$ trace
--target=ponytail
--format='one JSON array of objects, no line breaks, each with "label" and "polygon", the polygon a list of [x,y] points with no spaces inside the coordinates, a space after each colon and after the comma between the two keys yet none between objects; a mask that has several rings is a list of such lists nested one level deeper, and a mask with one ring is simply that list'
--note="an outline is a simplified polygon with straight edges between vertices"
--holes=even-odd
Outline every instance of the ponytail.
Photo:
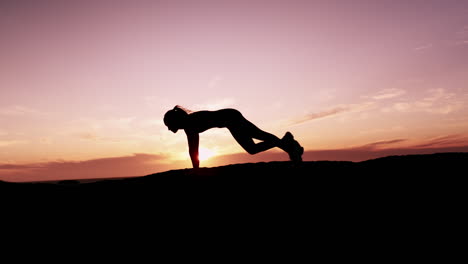
[{"label": "ponytail", "polygon": [[190,110],[186,108],[179,105],[176,105],[172,110],[172,111],[177,112],[181,111],[187,114],[189,114],[193,112],[193,111]]}]

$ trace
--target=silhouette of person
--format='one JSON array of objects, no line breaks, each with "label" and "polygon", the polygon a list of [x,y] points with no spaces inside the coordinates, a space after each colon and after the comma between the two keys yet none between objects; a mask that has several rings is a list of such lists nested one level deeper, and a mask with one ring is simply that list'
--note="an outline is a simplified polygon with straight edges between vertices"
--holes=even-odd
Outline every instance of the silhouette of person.
[{"label": "silhouette of person", "polygon": [[[291,133],[287,132],[281,140],[274,135],[260,129],[248,120],[236,109],[222,109],[215,111],[201,111],[191,112],[178,105],[165,113],[164,118],[164,122],[168,129],[174,133],[181,129],[185,131],[187,137],[190,157],[192,162],[193,168],[199,168],[199,160],[198,156],[199,148],[199,134],[211,128],[227,128],[231,133],[235,140],[250,154],[254,154],[265,151],[272,148],[277,147],[288,153],[291,161],[298,163],[302,161],[303,147],[296,141]],[[254,138],[262,141],[257,144],[253,141]]]}]

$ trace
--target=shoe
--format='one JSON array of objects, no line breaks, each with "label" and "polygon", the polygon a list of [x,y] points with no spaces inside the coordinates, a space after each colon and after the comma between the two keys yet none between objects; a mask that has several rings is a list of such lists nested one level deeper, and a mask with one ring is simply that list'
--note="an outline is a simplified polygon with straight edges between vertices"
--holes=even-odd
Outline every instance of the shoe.
[{"label": "shoe", "polygon": [[293,149],[291,155],[290,153],[290,157],[291,161],[296,162],[294,163],[302,162],[302,155],[304,151],[304,149],[295,139],[292,143],[293,145]]},{"label": "shoe", "polygon": [[291,143],[294,139],[293,135],[289,132],[286,132],[284,136],[281,139],[282,145],[283,143],[284,150],[288,153],[292,150],[292,146]]},{"label": "shoe", "polygon": [[295,140],[294,141],[294,136],[289,132],[287,132],[283,137],[281,140],[283,143],[285,147],[285,149],[289,156],[291,161],[295,163],[297,163],[302,162],[302,156],[304,152],[304,148]]},{"label": "shoe", "polygon": [[288,130],[288,133],[287,131],[281,140],[287,142],[285,141],[293,140],[294,138],[292,134],[292,132],[291,134]]}]

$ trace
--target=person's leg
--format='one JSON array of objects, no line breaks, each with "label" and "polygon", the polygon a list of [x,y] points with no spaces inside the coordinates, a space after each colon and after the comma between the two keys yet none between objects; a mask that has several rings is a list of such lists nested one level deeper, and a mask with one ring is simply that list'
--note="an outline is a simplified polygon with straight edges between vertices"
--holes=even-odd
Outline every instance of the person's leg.
[{"label": "person's leg", "polygon": [[[243,120],[235,127],[229,128],[230,132],[239,144],[250,154],[254,154],[265,151],[274,147],[278,147],[284,150],[282,141],[274,135],[264,131],[260,129],[253,124],[247,120]],[[253,140],[253,138],[257,139],[263,141],[256,144]]]},{"label": "person's leg", "polygon": [[237,142],[250,154],[256,154],[260,152],[265,151],[274,147],[276,147],[276,144],[271,141],[265,141],[257,143],[254,142],[252,137],[249,135],[239,131],[235,130],[230,130],[232,135]]}]

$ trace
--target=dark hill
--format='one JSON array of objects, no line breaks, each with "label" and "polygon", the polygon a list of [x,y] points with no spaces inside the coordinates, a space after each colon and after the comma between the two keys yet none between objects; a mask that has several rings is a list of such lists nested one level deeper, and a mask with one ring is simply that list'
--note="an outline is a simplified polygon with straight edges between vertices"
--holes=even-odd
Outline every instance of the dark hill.
[{"label": "dark hill", "polygon": [[354,198],[364,196],[401,198],[431,192],[433,187],[438,192],[443,191],[447,184],[456,182],[465,176],[468,163],[468,153],[441,153],[426,155],[391,156],[357,163],[344,161],[318,161],[304,162],[298,166],[294,166],[289,162],[275,162],[239,164],[210,168],[174,170],[141,177],[107,180],[103,180],[90,183],[81,183],[77,181],[64,181],[56,183],[14,183],[0,182],[0,191],[3,195],[10,193],[16,196],[31,194],[48,195],[52,194],[65,195],[82,195],[86,194],[101,195],[105,194],[110,199],[114,196],[123,197],[162,198],[184,199],[188,197],[193,201],[199,198],[220,197],[232,197],[242,199],[259,197],[284,198],[298,197],[306,198],[312,196],[322,199],[327,197],[331,199]]},{"label": "dark hill", "polygon": [[[282,243],[303,241],[314,239],[321,244],[346,239],[346,247],[363,238],[378,249],[382,245],[373,241],[381,241],[391,243],[403,244],[412,249],[415,240],[432,242],[437,235],[459,233],[459,223],[463,220],[466,169],[468,162],[468,153],[446,153],[428,155],[394,156],[356,163],[343,161],[323,161],[305,162],[300,166],[293,166],[288,162],[276,162],[240,164],[211,168],[175,170],[141,177],[98,181],[90,183],[81,183],[77,181],[65,181],[58,183],[12,183],[0,182],[0,196],[4,218],[36,227],[35,223],[42,220],[51,225],[64,224],[63,232],[67,235],[73,234],[75,228],[87,223],[100,229],[114,223],[120,223],[112,230],[118,233],[126,228],[156,239],[164,229],[172,235],[176,230],[186,234],[194,233],[196,238],[205,237],[208,230],[221,236],[227,232],[229,237],[242,236],[247,243],[252,234],[261,234],[262,239],[274,241],[279,236],[300,235],[303,239],[285,239]],[[405,240],[409,236],[415,239]]]},{"label": "dark hill", "polygon": [[[236,253],[239,245],[257,251],[262,247],[279,252],[290,246],[294,249],[286,252],[290,261],[291,252],[319,252],[327,252],[326,257],[338,255],[348,258],[356,254],[369,257],[394,256],[396,252],[417,254],[417,259],[429,251],[439,252],[441,244],[446,244],[452,249],[455,240],[451,235],[458,235],[464,227],[465,183],[468,153],[446,153],[429,155],[393,156],[356,163],[341,161],[321,161],[307,162],[295,167],[288,162],[277,162],[240,164],[211,168],[176,170],[141,177],[98,181],[91,183],[81,183],[77,181],[65,181],[58,183],[10,183],[0,182],[0,192],[2,220],[9,220],[12,224],[4,224],[4,231],[9,230],[17,235],[28,226],[32,230],[42,230],[41,243],[50,237],[51,230],[58,230],[65,238],[58,241],[64,245],[81,234],[86,234],[86,241],[103,241],[97,238],[106,230],[109,237],[119,243],[155,240],[164,242],[173,240],[172,246],[188,240],[189,247],[201,246],[212,251],[212,246],[207,246],[206,239],[222,248],[229,248],[229,242],[236,242]],[[94,231],[90,233],[84,230],[83,225]],[[440,251],[445,259],[446,251]],[[132,240],[124,239],[129,234]],[[11,228],[19,224],[20,228]]]}]

